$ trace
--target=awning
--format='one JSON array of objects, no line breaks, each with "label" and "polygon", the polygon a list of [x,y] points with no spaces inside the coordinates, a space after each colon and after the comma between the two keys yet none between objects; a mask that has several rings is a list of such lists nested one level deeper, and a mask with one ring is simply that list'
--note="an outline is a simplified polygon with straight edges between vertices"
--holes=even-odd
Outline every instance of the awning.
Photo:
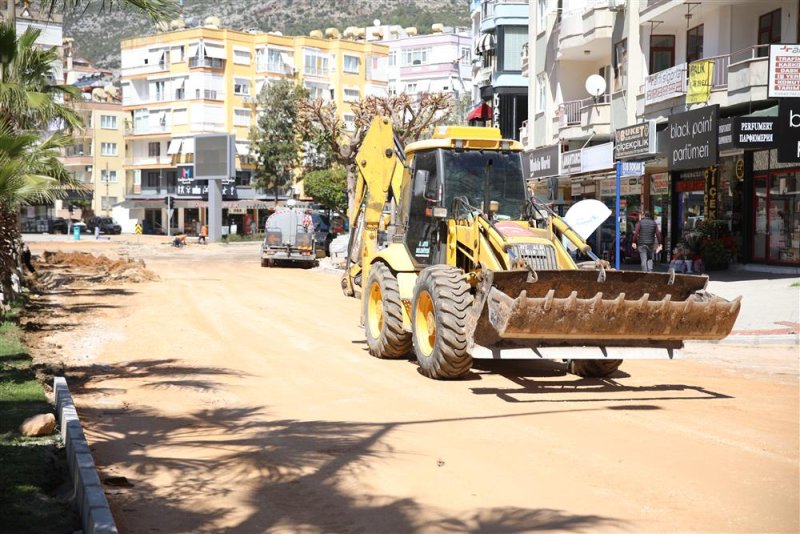
[{"label": "awning", "polygon": [[193,43],[189,45],[187,57],[192,58],[197,57],[198,53],[199,45],[198,43]]},{"label": "awning", "polygon": [[168,155],[175,155],[180,153],[181,148],[183,140],[181,139],[171,139],[167,152]]},{"label": "awning", "polygon": [[242,156],[248,156],[250,153],[250,148],[249,144],[243,143],[237,143],[239,142],[235,143],[236,151],[237,155]]},{"label": "awning", "polygon": [[767,107],[769,108],[756,111],[744,116],[747,117],[778,117],[778,106]]},{"label": "awning", "polygon": [[285,65],[290,68],[293,68],[294,66],[293,60],[289,54],[284,52],[280,53],[281,60],[284,64]]},{"label": "awning", "polygon": [[220,59],[226,59],[225,51],[224,48],[205,44],[204,47],[204,52],[206,57]]},{"label": "awning", "polygon": [[474,121],[478,120],[485,121],[491,119],[493,115],[493,110],[487,103],[483,102],[471,110],[468,114],[466,118],[467,121]]},{"label": "awning", "polygon": [[476,54],[480,55],[486,52],[495,48],[495,42],[494,35],[490,33],[486,33],[479,37],[477,41],[475,50]]},{"label": "awning", "polygon": [[180,154],[194,154],[194,138],[188,138],[183,140]]}]

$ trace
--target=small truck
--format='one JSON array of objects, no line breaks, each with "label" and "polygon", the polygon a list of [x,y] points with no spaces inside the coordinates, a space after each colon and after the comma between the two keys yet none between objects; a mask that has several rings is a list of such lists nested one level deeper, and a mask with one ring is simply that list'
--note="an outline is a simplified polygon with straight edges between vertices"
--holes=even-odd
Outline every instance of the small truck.
[{"label": "small truck", "polygon": [[279,209],[267,219],[265,227],[265,236],[261,249],[261,267],[272,267],[277,262],[298,262],[310,267],[316,263],[316,243],[313,220],[309,209],[297,207],[287,207]]}]

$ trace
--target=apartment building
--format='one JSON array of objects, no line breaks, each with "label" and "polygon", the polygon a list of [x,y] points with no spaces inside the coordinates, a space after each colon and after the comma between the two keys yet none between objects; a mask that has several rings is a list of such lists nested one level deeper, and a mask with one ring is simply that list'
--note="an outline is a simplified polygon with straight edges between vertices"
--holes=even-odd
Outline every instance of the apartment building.
[{"label": "apartment building", "polygon": [[[619,215],[628,242],[618,254],[630,255],[630,230],[643,211],[652,211],[671,247],[691,241],[701,227],[714,226],[715,238],[724,244],[726,261],[800,266],[800,206],[797,201],[800,163],[777,160],[778,140],[771,134],[779,101],[767,95],[769,44],[798,42],[798,2],[786,0],[695,2],[679,0],[604,1],[538,0],[530,2],[531,27],[526,72],[530,86],[527,148],[531,163],[531,182],[538,194],[566,207],[580,199],[597,198],[613,208],[617,190],[614,172],[617,159],[644,163],[642,174],[623,178],[620,185],[621,207]],[[613,233],[600,229],[595,247],[614,257]],[[738,129],[765,129],[765,135],[751,137],[730,135]]]},{"label": "apartment building", "polygon": [[272,80],[291,79],[305,86],[312,96],[335,102],[345,124],[355,125],[350,104],[365,95],[386,93],[388,48],[382,44],[336,38],[282,36],[274,33],[244,32],[221,28],[208,21],[204,27],[182,28],[156,35],[125,40],[121,44],[123,108],[126,113],[126,168],[128,188],[126,205],[133,210],[132,215],[155,229],[167,226],[166,196],[174,196],[176,209],[171,223],[172,228],[193,230],[193,221],[205,220],[206,202],[198,191],[183,186],[178,177],[178,166],[193,163],[194,135],[206,133],[234,133],[236,142],[236,195],[228,198],[224,215],[242,229],[248,219],[258,220],[259,211],[271,206],[272,192],[258,191],[251,187],[252,166],[249,154],[249,132],[256,119],[256,100],[263,87]]},{"label": "apartment building", "polygon": [[520,129],[528,116],[528,80],[522,76],[522,51],[529,38],[529,9],[527,0],[480,0],[471,2],[471,14],[473,22],[474,50],[475,57],[479,59],[473,70],[473,82],[477,90],[476,111],[469,117],[479,119],[498,127],[505,138],[520,139]]},{"label": "apartment building", "polygon": [[471,65],[472,55],[472,37],[465,28],[446,27],[440,24],[434,24],[429,34],[417,34],[417,28],[404,28],[394,25],[378,25],[368,26],[365,30],[366,41],[379,42],[389,47],[387,76],[389,93],[407,93],[413,95],[436,92],[450,93],[456,101],[466,96],[471,99],[473,90]]}]

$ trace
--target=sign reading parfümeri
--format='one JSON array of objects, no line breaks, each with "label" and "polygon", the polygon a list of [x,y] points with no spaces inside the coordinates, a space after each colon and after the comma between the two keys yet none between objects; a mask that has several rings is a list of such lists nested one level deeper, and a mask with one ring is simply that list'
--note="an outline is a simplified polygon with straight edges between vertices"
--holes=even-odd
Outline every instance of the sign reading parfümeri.
[{"label": "sign reading parf\u00fcmeri", "polygon": [[719,105],[713,105],[670,116],[667,129],[665,152],[667,153],[668,166],[669,170],[682,170],[706,167],[718,164],[718,127]]}]

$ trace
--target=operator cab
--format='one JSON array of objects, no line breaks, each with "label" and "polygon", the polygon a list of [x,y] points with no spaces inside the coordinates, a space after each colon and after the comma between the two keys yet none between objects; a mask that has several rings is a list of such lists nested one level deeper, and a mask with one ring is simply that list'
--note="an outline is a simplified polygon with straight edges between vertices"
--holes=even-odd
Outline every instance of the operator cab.
[{"label": "operator cab", "polygon": [[[489,218],[497,221],[522,218],[529,198],[522,167],[521,150],[508,150],[510,141],[499,141],[499,131],[492,148],[470,147],[461,139],[432,140],[424,143],[437,144],[452,143],[453,146],[443,146],[426,149],[408,150],[412,154],[410,187],[405,191],[401,209],[406,224],[405,243],[414,260],[420,264],[433,264],[443,262],[445,252],[447,231],[447,219],[466,219],[477,213],[486,213],[484,206],[489,206]],[[409,149],[417,149],[413,144]]]}]

